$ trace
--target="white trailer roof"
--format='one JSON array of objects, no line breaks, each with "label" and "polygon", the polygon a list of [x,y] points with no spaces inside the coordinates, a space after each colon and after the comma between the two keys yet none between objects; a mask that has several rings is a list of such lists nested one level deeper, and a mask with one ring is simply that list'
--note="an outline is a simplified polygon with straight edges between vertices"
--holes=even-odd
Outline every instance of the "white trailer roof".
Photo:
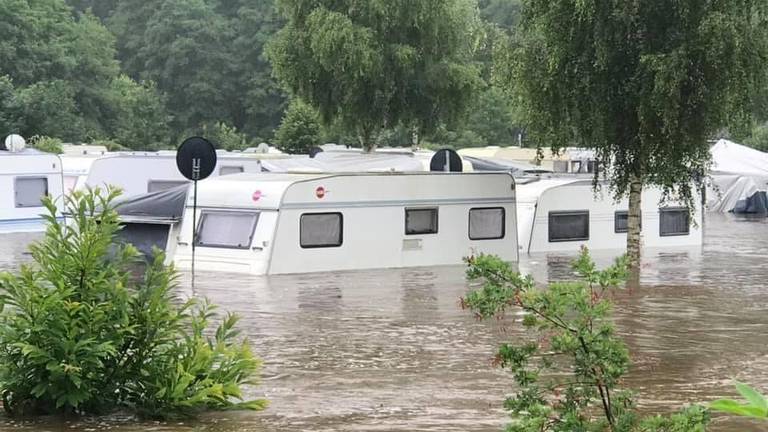
[{"label": "white trailer roof", "polygon": [[[423,173],[356,173],[334,174],[240,174],[210,179],[198,185],[198,205],[202,207],[273,209],[292,207],[374,206],[397,202],[406,201],[414,205],[422,205],[460,201],[485,202],[513,201],[515,197],[514,180],[511,175],[504,173]],[[193,203],[190,195],[188,206]]]}]

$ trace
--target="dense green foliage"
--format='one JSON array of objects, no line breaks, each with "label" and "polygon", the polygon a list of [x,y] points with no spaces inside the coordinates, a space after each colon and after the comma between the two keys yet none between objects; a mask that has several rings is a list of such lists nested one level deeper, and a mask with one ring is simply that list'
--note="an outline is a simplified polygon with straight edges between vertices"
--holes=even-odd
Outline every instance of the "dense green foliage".
[{"label": "dense green foliage", "polygon": [[50,199],[45,199],[48,226],[44,239],[31,247],[33,264],[23,266],[18,274],[0,273],[0,390],[5,411],[13,415],[49,413],[102,413],[124,408],[151,416],[187,415],[206,409],[261,409],[266,405],[264,400],[237,402],[242,397],[241,386],[255,381],[260,365],[245,342],[238,342],[235,316],[227,315],[215,330],[210,325],[215,316],[213,307],[205,302],[177,299],[174,294],[176,272],[163,264],[163,254],[159,253],[141,275],[136,271],[139,252],[132,246],[115,243],[121,223],[112,203],[117,193],[95,191],[74,193],[67,201],[70,224],[58,220],[56,207]]},{"label": "dense green foliage", "polygon": [[616,1],[525,0],[523,20],[512,50],[507,51],[505,62],[510,71],[509,87],[518,95],[530,131],[540,145],[561,149],[568,146],[594,148],[616,197],[630,196],[630,212],[628,248],[633,265],[639,261],[639,226],[640,190],[643,185],[657,185],[692,207],[696,192],[691,180],[706,173],[710,159],[708,143],[722,128],[747,121],[753,106],[754,89],[761,88],[765,75],[766,44],[768,40],[768,3],[762,0],[716,1],[689,0],[674,2],[660,0],[635,3]]},{"label": "dense green foliage", "polygon": [[728,399],[723,399],[715,401],[710,404],[711,409],[718,411],[744,417],[749,417],[768,420],[768,398],[753,388],[743,383],[736,383],[736,388],[739,393],[744,399],[746,403]]},{"label": "dense green foliage", "polygon": [[299,99],[294,99],[290,105],[275,136],[278,147],[284,152],[295,154],[307,154],[311,148],[320,144],[321,135],[321,128],[317,112]]},{"label": "dense green foliage", "polygon": [[480,83],[478,68],[470,62],[473,53],[470,34],[477,17],[471,1],[463,0],[392,1],[386,0],[372,0],[367,2],[324,0],[279,0],[278,4],[288,23],[269,44],[268,50],[275,74],[289,90],[318,110],[323,121],[328,124],[337,119],[350,131],[355,131],[362,145],[370,150],[375,144],[374,139],[380,130],[401,125],[414,128],[422,135],[433,131],[443,122],[451,123],[461,118]]},{"label": "dense green foliage", "polygon": [[63,143],[60,139],[42,136],[33,136],[29,141],[29,145],[33,148],[43,152],[55,154],[63,154]]},{"label": "dense green foliage", "polygon": [[510,371],[516,383],[515,393],[506,400],[505,405],[513,419],[506,429],[510,432],[563,432],[586,431],[637,432],[703,432],[708,419],[706,411],[698,407],[691,407],[674,416],[642,418],[638,415],[631,392],[620,388],[621,380],[628,370],[630,363],[628,348],[616,332],[611,317],[610,291],[623,282],[627,275],[628,263],[624,257],[605,270],[599,270],[584,249],[573,265],[581,280],[551,283],[546,289],[537,287],[532,278],[517,274],[509,264],[496,257],[484,255],[468,258],[468,279],[481,286],[467,294],[462,304],[476,313],[479,318],[501,317],[508,309],[520,309],[523,313],[522,323],[531,337],[500,346],[496,360],[499,366]]}]

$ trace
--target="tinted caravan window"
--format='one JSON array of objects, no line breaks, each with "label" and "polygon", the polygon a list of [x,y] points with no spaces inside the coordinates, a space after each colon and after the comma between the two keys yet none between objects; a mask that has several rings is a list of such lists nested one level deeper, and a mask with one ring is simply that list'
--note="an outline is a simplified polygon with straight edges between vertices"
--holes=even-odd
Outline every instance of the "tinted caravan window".
[{"label": "tinted caravan window", "polygon": [[[615,233],[628,233],[628,211],[616,211],[615,214]],[[642,217],[641,219],[640,224],[642,228]]]},{"label": "tinted caravan window", "polygon": [[161,191],[170,189],[187,184],[189,182],[182,180],[149,180],[147,190],[148,193]]},{"label": "tinted caravan window", "polygon": [[476,208],[469,211],[469,238],[472,240],[481,240],[502,239],[505,235],[505,208]]},{"label": "tinted caravan window", "polygon": [[582,241],[589,240],[589,211],[574,211],[572,212],[549,212],[549,242]]},{"label": "tinted caravan window", "polygon": [[244,171],[244,167],[242,166],[222,166],[219,172],[220,176],[243,173]]},{"label": "tinted caravan window", "polygon": [[688,209],[683,208],[666,208],[664,209],[660,209],[660,236],[682,236],[689,235],[690,231],[690,221]]},{"label": "tinted caravan window", "polygon": [[259,217],[259,213],[253,212],[227,212],[203,211],[202,213],[198,230],[197,245],[205,247],[212,247],[242,249],[246,249],[250,247],[254,233]]},{"label": "tinted caravan window", "polygon": [[429,208],[427,209],[405,209],[405,235],[436,234],[438,231],[438,208]]},{"label": "tinted caravan window", "polygon": [[26,207],[43,207],[42,198],[48,195],[48,180],[44,177],[17,177],[15,180],[14,191],[15,203],[15,207],[19,208]]},{"label": "tinted caravan window", "polygon": [[170,226],[162,224],[132,223],[125,223],[117,235],[118,242],[127,243],[134,245],[146,258],[152,258],[154,248],[157,248],[165,252],[169,235]]},{"label": "tinted caravan window", "polygon": [[303,214],[300,218],[300,246],[303,248],[321,248],[340,247],[343,242],[343,217],[341,213],[315,213],[311,214]]}]

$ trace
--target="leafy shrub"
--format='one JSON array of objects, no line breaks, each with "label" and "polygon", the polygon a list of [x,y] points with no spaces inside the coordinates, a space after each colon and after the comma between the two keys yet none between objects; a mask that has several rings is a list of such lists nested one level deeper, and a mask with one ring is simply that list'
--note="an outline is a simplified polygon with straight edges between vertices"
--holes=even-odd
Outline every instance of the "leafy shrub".
[{"label": "leafy shrub", "polygon": [[763,419],[768,419],[768,399],[754,388],[742,383],[736,383],[736,388],[739,393],[745,399],[746,403],[728,399],[722,399],[711,403],[710,408],[714,410],[743,417],[749,417]]},{"label": "leafy shrub", "polygon": [[517,385],[515,393],[504,404],[514,420],[506,429],[510,432],[561,432],[584,431],[637,432],[703,432],[708,420],[708,412],[700,407],[691,407],[671,416],[659,416],[643,419],[636,413],[631,391],[619,388],[620,381],[630,365],[628,349],[616,332],[611,319],[611,303],[607,296],[611,289],[622,283],[627,276],[627,261],[624,257],[605,270],[598,270],[585,248],[573,266],[582,279],[576,281],[552,283],[545,289],[537,287],[532,278],[520,276],[509,264],[494,256],[482,255],[468,259],[468,279],[482,285],[462,299],[462,305],[474,311],[479,319],[498,316],[511,308],[521,309],[524,317],[522,323],[532,334],[531,339],[501,345],[495,362],[511,372]]},{"label": "leafy shrub", "polygon": [[307,154],[311,148],[320,144],[321,138],[321,126],[317,112],[311,107],[299,99],[294,99],[289,106],[275,135],[276,143],[281,151],[293,154]]},{"label": "leafy shrub", "polygon": [[205,125],[202,129],[202,135],[211,141],[216,148],[229,151],[238,150],[243,150],[254,145],[246,135],[238,131],[236,127],[228,125],[222,121],[209,126]]},{"label": "leafy shrub", "polygon": [[164,265],[162,252],[142,272],[138,270],[139,253],[134,246],[116,244],[115,239],[120,227],[119,217],[114,208],[115,191],[75,192],[67,201],[70,224],[57,221],[55,203],[46,198],[48,227],[44,239],[30,247],[34,263],[22,267],[18,274],[0,273],[0,386],[4,410],[13,415],[60,413],[97,414],[124,408],[153,417],[188,415],[206,409],[263,409],[266,403],[262,400],[242,401],[241,385],[255,383],[260,365],[245,342],[238,342],[235,316],[227,315],[211,335],[210,323],[215,317],[213,306],[193,300],[182,301],[174,296],[177,275],[173,268]]},{"label": "leafy shrub", "polygon": [[30,146],[34,148],[43,152],[54,154],[62,154],[63,150],[62,145],[63,145],[63,141],[57,138],[53,138],[45,136],[35,135],[30,140]]}]

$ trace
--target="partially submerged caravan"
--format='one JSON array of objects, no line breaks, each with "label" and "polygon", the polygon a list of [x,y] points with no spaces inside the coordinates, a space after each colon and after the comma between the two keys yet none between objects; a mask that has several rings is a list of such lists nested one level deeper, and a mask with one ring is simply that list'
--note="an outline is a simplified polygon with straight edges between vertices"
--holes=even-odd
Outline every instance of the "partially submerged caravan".
[{"label": "partially submerged caravan", "polygon": [[[22,148],[14,149],[17,151],[0,150],[0,233],[15,232],[28,232],[41,231],[45,228],[44,220],[41,215],[48,212],[43,206],[41,199],[47,195],[57,198],[62,196],[63,189],[62,165],[58,156]],[[55,201],[61,210],[63,200],[59,199]]]},{"label": "partially submerged caravan", "polygon": [[[623,248],[626,244],[628,213],[628,200],[624,199],[617,203],[609,196],[596,195],[593,189],[592,180],[578,177],[555,177],[543,179],[535,178],[526,180],[518,179],[517,192],[518,236],[521,253],[577,251],[583,246],[596,250],[616,249]],[[699,201],[692,220],[687,209],[673,203],[660,206],[662,191],[656,188],[647,188],[642,194],[642,212],[641,219],[643,248],[700,246],[702,242],[701,218],[703,209]]]},{"label": "partially submerged caravan", "polygon": [[[465,256],[480,252],[498,255],[509,261],[516,261],[518,256],[514,179],[505,173],[460,174],[453,173],[324,174],[242,174],[208,180],[199,184],[196,249],[196,269],[268,274],[298,273],[343,270],[460,264]],[[180,229],[174,260],[180,268],[190,268],[192,255],[192,205],[190,196]]]},{"label": "partially submerged caravan", "polygon": [[[122,190],[124,197],[135,196],[164,190],[188,184],[188,180],[182,176],[176,165],[175,152],[171,154],[141,153],[123,153],[102,157],[92,162],[85,185],[91,187],[119,186]],[[219,155],[217,166],[212,176],[220,176],[241,173],[261,172],[261,162],[257,157],[242,155]]]}]

